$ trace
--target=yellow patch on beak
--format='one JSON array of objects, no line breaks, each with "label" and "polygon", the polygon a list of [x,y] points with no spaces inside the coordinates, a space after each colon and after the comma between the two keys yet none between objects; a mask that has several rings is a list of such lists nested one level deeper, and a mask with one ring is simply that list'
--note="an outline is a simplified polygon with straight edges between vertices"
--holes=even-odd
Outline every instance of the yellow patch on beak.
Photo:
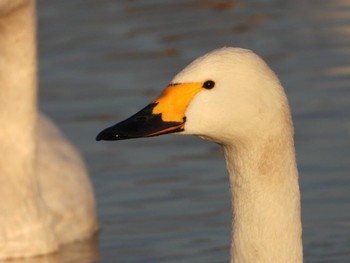
[{"label": "yellow patch on beak", "polygon": [[157,103],[152,112],[154,114],[162,114],[161,117],[163,121],[168,122],[184,122],[185,112],[189,104],[192,99],[198,92],[202,90],[203,83],[197,82],[193,83],[172,84],[167,87],[163,92],[157,99],[152,102]]}]

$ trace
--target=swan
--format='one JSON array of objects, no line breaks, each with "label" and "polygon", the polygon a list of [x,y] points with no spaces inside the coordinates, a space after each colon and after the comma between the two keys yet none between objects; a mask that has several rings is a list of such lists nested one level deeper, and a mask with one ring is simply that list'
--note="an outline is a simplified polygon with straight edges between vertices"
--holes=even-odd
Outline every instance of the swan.
[{"label": "swan", "polygon": [[168,133],[196,135],[219,144],[223,147],[229,178],[232,200],[232,227],[231,262],[240,263],[302,263],[302,251],[300,203],[300,196],[293,138],[293,125],[286,95],[277,77],[261,58],[250,50],[227,47],[211,52],[197,59],[174,77],[170,84],[157,99],[136,114],[125,120],[98,133],[97,140],[119,140],[143,137],[150,137]]},{"label": "swan", "polygon": [[58,250],[64,244],[89,237],[96,232],[98,226],[95,213],[95,203],[92,189],[85,166],[79,154],[49,119],[39,113],[37,108],[36,75],[36,33],[35,0],[0,0],[0,120],[1,124],[0,135],[0,147],[1,151],[0,170],[0,259],[26,257],[50,253]]}]

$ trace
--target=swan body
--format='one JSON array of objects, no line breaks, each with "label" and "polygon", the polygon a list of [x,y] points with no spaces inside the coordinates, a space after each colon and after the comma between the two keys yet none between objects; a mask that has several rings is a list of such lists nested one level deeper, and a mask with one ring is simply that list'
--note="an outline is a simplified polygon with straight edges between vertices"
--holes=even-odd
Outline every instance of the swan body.
[{"label": "swan body", "polygon": [[36,45],[35,0],[0,0],[0,121],[2,125],[0,132],[0,147],[1,151],[0,170],[0,259],[35,256],[56,251],[64,244],[89,237],[97,230],[94,199],[91,185],[87,175],[86,168],[77,152],[57,129],[52,122],[38,112],[37,108],[36,77]]},{"label": "swan body", "polygon": [[232,196],[232,231],[231,262],[240,263],[302,263],[302,249],[300,209],[300,197],[294,147],[292,121],[287,99],[283,89],[277,77],[259,56],[248,50],[236,48],[222,48],[209,53],[197,59],[175,76],[165,91],[148,106],[128,119],[104,130],[97,136],[97,140],[117,140],[142,137],[149,137],[173,132],[181,134],[196,135],[222,145],[224,152]]}]

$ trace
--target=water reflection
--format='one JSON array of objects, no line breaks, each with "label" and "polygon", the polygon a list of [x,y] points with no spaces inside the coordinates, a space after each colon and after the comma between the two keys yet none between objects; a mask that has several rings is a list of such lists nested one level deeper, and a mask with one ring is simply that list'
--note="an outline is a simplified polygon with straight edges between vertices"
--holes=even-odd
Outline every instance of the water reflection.
[{"label": "water reflection", "polygon": [[29,258],[20,259],[4,260],[0,260],[0,263],[78,263],[76,262],[83,263],[88,263],[97,262],[100,258],[99,254],[98,243],[98,236],[96,235],[88,240],[83,241],[70,244],[65,246],[61,248],[59,252],[47,255]]}]

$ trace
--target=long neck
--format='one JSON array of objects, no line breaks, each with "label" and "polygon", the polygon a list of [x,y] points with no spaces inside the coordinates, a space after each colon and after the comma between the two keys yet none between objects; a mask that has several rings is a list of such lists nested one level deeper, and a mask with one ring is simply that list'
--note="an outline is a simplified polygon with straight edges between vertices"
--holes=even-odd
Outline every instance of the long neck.
[{"label": "long neck", "polygon": [[[37,244],[38,240],[48,241],[51,234],[45,231],[47,221],[43,213],[45,207],[41,199],[38,187],[38,181],[36,177],[36,121],[37,117],[36,94],[36,55],[35,26],[35,0],[26,1],[7,1],[8,6],[2,2],[0,13],[0,122],[1,126],[0,135],[0,146],[1,150],[0,165],[0,208],[1,212],[0,221],[0,245],[2,249],[0,257],[22,255],[38,249]],[[41,244],[43,250],[50,250],[51,244]],[[24,247],[20,247],[23,243],[28,244],[28,251],[23,252]],[[33,246],[29,246],[30,241]]]},{"label": "long neck", "polygon": [[271,262],[288,263],[299,263],[303,261],[302,256],[301,223],[300,212],[300,196],[298,182],[298,177],[295,158],[292,129],[288,128],[272,134],[262,136],[257,140],[246,145],[225,146],[224,149],[230,181],[230,185],[232,194],[233,222],[231,254],[231,262],[238,263],[246,263],[256,262],[266,263]]},{"label": "long neck", "polygon": [[[1,129],[0,136],[1,150],[0,167],[1,178],[3,178],[11,173],[11,176],[22,176],[24,181],[32,174],[34,162],[33,158],[35,151],[36,104],[36,62],[34,1],[27,1],[17,6],[0,13],[0,117]],[[10,168],[8,164],[12,164]]]}]

